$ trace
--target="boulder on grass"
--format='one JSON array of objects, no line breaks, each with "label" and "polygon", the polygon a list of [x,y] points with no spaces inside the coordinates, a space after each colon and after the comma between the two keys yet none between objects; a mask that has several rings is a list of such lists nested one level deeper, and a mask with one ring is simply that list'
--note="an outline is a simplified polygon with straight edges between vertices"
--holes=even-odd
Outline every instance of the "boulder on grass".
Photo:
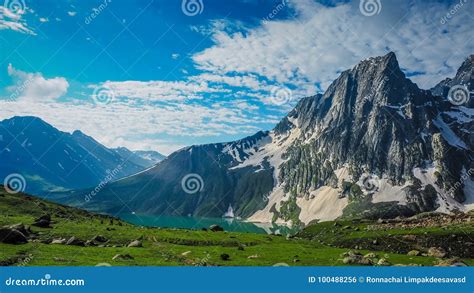
[{"label": "boulder on grass", "polygon": [[62,238],[58,238],[60,239],[53,239],[50,244],[65,244],[67,243],[66,239]]},{"label": "boulder on grass", "polygon": [[446,252],[443,248],[437,247],[430,247],[428,251],[428,256],[439,258],[443,258],[445,257],[447,253]]},{"label": "boulder on grass", "polygon": [[74,236],[72,236],[66,243],[66,245],[83,246],[85,246],[85,242],[79,239]]},{"label": "boulder on grass", "polygon": [[132,241],[131,243],[129,243],[127,247],[143,247],[143,246],[142,242],[138,240],[136,240]]},{"label": "boulder on grass", "polygon": [[230,259],[230,255],[225,253],[223,254],[221,254],[220,257],[223,261],[228,261]]},{"label": "boulder on grass", "polygon": [[105,239],[105,237],[101,235],[98,235],[96,236],[90,240],[98,242],[103,243],[108,241],[106,237]]},{"label": "boulder on grass", "polygon": [[51,220],[51,216],[49,215],[44,215],[34,220],[34,223],[31,225],[43,228],[50,228]]},{"label": "boulder on grass", "polygon": [[215,224],[214,224],[210,226],[209,229],[210,231],[215,232],[221,232],[225,230],[220,226]]},{"label": "boulder on grass", "polygon": [[407,255],[410,256],[419,256],[421,254],[420,251],[416,250],[412,250],[408,252]]},{"label": "boulder on grass", "polygon": [[135,258],[129,254],[121,255],[123,254],[119,254],[115,255],[112,259],[113,260],[131,260]]},{"label": "boulder on grass", "polygon": [[29,226],[26,226],[22,223],[17,223],[19,224],[10,225],[9,227],[10,229],[14,229],[20,232],[27,237],[31,234],[31,231]]},{"label": "boulder on grass", "polygon": [[0,228],[0,241],[1,243],[12,244],[24,244],[28,242],[28,241],[25,235],[19,231],[18,230],[7,227],[2,227],[4,228]]}]

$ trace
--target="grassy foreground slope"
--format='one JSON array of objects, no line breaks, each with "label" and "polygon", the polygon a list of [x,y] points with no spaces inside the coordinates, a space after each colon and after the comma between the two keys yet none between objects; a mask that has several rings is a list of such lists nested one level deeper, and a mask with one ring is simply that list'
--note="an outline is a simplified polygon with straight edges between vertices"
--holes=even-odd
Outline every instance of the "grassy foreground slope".
[{"label": "grassy foreground slope", "polygon": [[[328,238],[320,238],[315,235],[321,231],[313,227],[328,227],[329,223],[318,224],[309,228],[301,236],[288,239],[281,236],[244,233],[237,233],[137,227],[108,216],[92,214],[78,209],[63,206],[22,194],[8,194],[0,186],[0,227],[8,227],[21,223],[25,225],[27,243],[15,244],[0,243],[0,265],[27,266],[45,266],[52,265],[56,266],[135,265],[145,266],[149,265],[166,266],[194,265],[261,266],[286,265],[292,266],[327,265],[349,265],[353,263],[342,261],[347,255],[356,254],[365,255],[372,251],[373,261],[367,264],[376,265],[379,258],[385,259],[387,264],[410,264],[433,265],[439,262],[438,258],[427,256],[410,256],[405,253],[384,252],[382,247],[375,249],[364,249],[348,252],[348,248],[334,246]],[[50,227],[43,228],[31,225],[44,215],[50,215]],[[472,265],[473,261],[466,257],[463,261]],[[345,227],[336,226],[338,230],[347,231]],[[127,247],[133,242],[137,247]],[[359,237],[365,237],[363,232]]]}]

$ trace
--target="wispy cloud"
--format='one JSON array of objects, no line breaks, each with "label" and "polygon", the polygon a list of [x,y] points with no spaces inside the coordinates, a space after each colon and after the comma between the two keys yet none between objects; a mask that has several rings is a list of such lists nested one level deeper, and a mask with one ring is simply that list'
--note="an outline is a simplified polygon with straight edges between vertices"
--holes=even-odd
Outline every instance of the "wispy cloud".
[{"label": "wispy cloud", "polygon": [[4,6],[0,6],[0,30],[4,30],[6,29],[16,31],[22,33],[28,34],[35,35],[35,32],[29,28],[26,22],[23,18],[23,16],[26,12],[25,8],[19,8],[15,11],[13,11]]},{"label": "wispy cloud", "polygon": [[342,4],[331,8],[308,0],[303,1],[291,1],[290,6],[295,12],[295,18],[265,21],[258,27],[236,32],[214,31],[212,37],[215,45],[192,56],[199,69],[220,74],[254,74],[279,83],[293,84],[297,86],[320,84],[324,90],[334,80],[341,71],[351,67],[362,59],[372,56],[385,54],[389,50],[395,51],[405,71],[422,73],[412,78],[423,87],[431,87],[441,79],[454,73],[455,68],[474,50],[468,43],[472,38],[471,26],[465,24],[472,23],[472,2],[461,9],[448,22],[442,23],[442,18],[451,8],[451,4],[432,1],[417,1],[415,5],[400,5],[384,0],[380,15],[373,17],[366,17],[360,12],[357,3]]}]

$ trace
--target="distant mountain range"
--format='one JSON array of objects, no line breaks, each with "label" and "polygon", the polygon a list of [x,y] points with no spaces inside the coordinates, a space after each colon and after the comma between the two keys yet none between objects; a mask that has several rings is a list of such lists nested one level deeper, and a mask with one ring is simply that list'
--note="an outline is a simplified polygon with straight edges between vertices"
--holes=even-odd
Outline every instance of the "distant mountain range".
[{"label": "distant mountain range", "polygon": [[[152,168],[105,185],[91,200],[85,200],[85,195],[92,193],[90,189],[54,194],[51,198],[57,201],[91,210],[109,213],[131,212],[162,215],[221,217],[232,211],[234,216],[258,222],[273,222],[300,225],[339,218],[391,218],[432,211],[442,212],[465,211],[474,208],[474,110],[470,94],[473,90],[474,55],[470,56],[462,65],[454,78],[444,80],[431,90],[423,90],[409,80],[401,70],[394,52],[383,56],[370,58],[343,72],[329,87],[325,93],[303,98],[297,105],[272,131],[264,132],[233,142],[191,146],[175,152]],[[57,165],[57,157],[53,156],[44,161]],[[62,146],[55,154],[64,151]],[[116,200],[117,193],[123,202]],[[46,140],[51,144],[55,138]]]},{"label": "distant mountain range", "polygon": [[0,179],[2,180],[10,174],[19,173],[27,179],[26,190],[31,193],[44,195],[52,191],[68,189],[79,189],[97,186],[108,174],[113,173],[114,180],[137,173],[158,163],[162,155],[158,153],[138,152],[133,152],[125,148],[109,149],[80,131],[74,131],[72,134],[60,131],[39,118],[35,117],[15,117],[0,121]]}]

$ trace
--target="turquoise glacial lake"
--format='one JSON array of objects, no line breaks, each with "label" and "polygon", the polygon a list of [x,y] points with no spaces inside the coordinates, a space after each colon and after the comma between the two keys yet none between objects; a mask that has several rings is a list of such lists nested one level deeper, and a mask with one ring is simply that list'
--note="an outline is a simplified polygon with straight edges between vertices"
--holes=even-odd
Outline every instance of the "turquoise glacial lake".
[{"label": "turquoise glacial lake", "polygon": [[236,232],[243,232],[265,234],[278,233],[284,235],[293,234],[297,231],[286,226],[281,226],[268,223],[252,223],[232,218],[202,218],[190,217],[168,216],[154,216],[128,213],[118,215],[119,218],[135,225],[149,227],[174,228],[178,228],[200,230],[214,224],[221,226],[225,231]]}]

